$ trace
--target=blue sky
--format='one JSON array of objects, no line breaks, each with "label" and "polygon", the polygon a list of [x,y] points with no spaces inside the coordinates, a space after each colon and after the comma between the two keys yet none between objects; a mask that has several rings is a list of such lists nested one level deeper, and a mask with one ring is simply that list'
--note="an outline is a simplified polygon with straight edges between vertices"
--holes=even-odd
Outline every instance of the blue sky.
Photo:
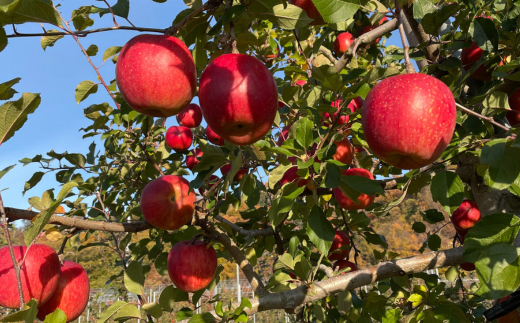
[{"label": "blue sky", "polygon": [[[46,189],[55,188],[56,194],[60,188],[53,173],[47,174],[37,186],[22,195],[24,184],[34,172],[42,170],[35,164],[23,167],[18,161],[25,157],[33,157],[38,154],[45,154],[50,151],[86,154],[93,138],[82,139],[83,132],[77,130],[90,125],[90,121],[83,116],[83,109],[92,104],[104,102],[113,103],[105,89],[100,86],[98,92],[79,104],[74,100],[75,89],[79,83],[85,80],[97,81],[97,75],[72,37],[66,37],[60,40],[52,47],[42,50],[40,43],[41,37],[25,37],[21,38],[10,38],[8,46],[0,55],[2,66],[0,70],[0,83],[19,77],[23,78],[14,88],[20,93],[12,99],[18,99],[22,92],[41,93],[42,101],[35,113],[31,114],[23,127],[8,141],[0,146],[0,170],[10,165],[18,165],[0,180],[0,189],[9,188],[1,193],[5,206],[20,208],[29,208],[27,199],[33,196],[41,196]],[[150,0],[135,0],[131,2],[129,20],[137,27],[163,28],[168,27],[179,12],[187,8],[181,0],[171,0],[161,4]],[[88,35],[80,40],[85,49],[92,44],[98,45],[99,51],[92,59],[97,66],[101,65],[103,52],[110,46],[122,46],[139,32],[121,30]],[[103,5],[102,1],[55,1],[65,19],[70,19],[71,11],[82,5]],[[100,72],[107,83],[114,79],[115,65],[109,60],[101,67]],[[108,14],[101,18],[97,15],[90,15],[95,21],[93,28],[113,26],[112,17]],[[18,32],[42,32],[40,25],[32,23],[17,26]],[[402,47],[395,33],[386,43],[391,44]],[[129,25],[123,18],[117,17],[119,25]],[[176,125],[175,118],[170,118],[167,126]],[[12,27],[6,26],[6,32],[12,35]]]}]

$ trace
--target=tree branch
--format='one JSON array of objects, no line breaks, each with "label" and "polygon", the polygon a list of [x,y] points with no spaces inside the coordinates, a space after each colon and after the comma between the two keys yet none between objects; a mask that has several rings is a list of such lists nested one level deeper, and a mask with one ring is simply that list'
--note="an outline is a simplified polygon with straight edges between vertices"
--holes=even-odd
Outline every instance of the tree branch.
[{"label": "tree branch", "polygon": [[167,29],[148,28],[144,27],[120,26],[116,27],[110,27],[78,31],[55,32],[39,33],[19,33],[8,35],[7,34],[7,38],[32,37],[58,36],[68,36],[66,35],[73,36],[84,37],[90,34],[108,31],[123,30],[129,30],[145,32],[151,32],[164,33]]},{"label": "tree branch", "polygon": [[472,110],[461,105],[457,103],[455,103],[458,108],[468,113],[478,117],[489,122],[494,125],[506,131],[508,131],[511,129],[495,121],[494,120],[492,117],[487,117]]},{"label": "tree branch", "polygon": [[319,51],[321,53],[334,64],[336,64],[337,60],[332,54],[332,52],[330,50],[323,46],[320,46]]},{"label": "tree branch", "polygon": [[240,227],[234,223],[231,222],[221,216],[216,216],[215,219],[230,226],[233,230],[237,231],[240,234],[247,237],[252,237],[269,236],[274,235],[274,231],[271,227],[266,229],[254,230],[247,230]]},{"label": "tree branch", "polygon": [[[414,19],[413,14],[413,4],[407,4],[402,7],[402,11],[403,11],[410,26],[417,39],[420,43],[430,42],[431,39],[431,35],[427,34],[424,30],[422,26]],[[426,59],[432,62],[436,62],[439,56],[438,45],[432,44],[422,49],[425,55]]]},{"label": "tree branch", "polygon": [[[409,51],[409,47],[407,43],[406,37],[402,20],[400,18],[398,27],[404,52],[405,66],[407,73],[410,74],[416,73],[415,69],[413,65],[410,60]],[[399,8],[399,4],[397,0],[395,2],[396,8]]]}]

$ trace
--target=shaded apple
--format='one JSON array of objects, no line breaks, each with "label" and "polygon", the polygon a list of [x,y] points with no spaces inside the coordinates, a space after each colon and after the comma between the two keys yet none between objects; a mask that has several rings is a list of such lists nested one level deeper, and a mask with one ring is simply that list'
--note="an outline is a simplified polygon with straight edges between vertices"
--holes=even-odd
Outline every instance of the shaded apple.
[{"label": "shaded apple", "polygon": [[[474,41],[471,47],[462,49],[461,56],[461,61],[464,68],[467,71],[472,67],[474,63],[481,59],[482,55],[484,54],[484,50],[479,47]],[[495,67],[488,69],[485,64],[482,64],[470,75],[475,79],[483,81],[490,81],[492,78],[492,73]],[[500,61],[498,65],[503,65],[505,61]]]},{"label": "shaded apple", "polygon": [[343,138],[339,141],[335,141],[334,143],[336,147],[336,152],[333,156],[333,159],[341,162],[344,164],[349,165],[352,163],[353,159],[353,150],[352,146],[347,138],[348,137],[342,136]]},{"label": "shaded apple", "polygon": [[460,264],[460,266],[463,270],[468,271],[472,271],[476,269],[475,265],[472,263],[467,262],[465,263]]},{"label": "shaded apple", "polygon": [[190,240],[177,243],[172,248],[169,253],[167,261],[167,268],[169,276],[176,287],[185,292],[194,292],[202,289],[209,285],[215,275],[217,267],[217,256],[214,248],[201,241],[196,241],[192,242]]},{"label": "shaded apple", "polygon": [[[346,268],[350,268],[350,272],[358,271],[358,268],[355,263],[353,263],[347,260],[339,260],[334,263],[333,268],[334,271],[338,271],[342,270]],[[345,272],[340,275],[347,273],[348,272]]]},{"label": "shaded apple", "polygon": [[313,19],[315,20],[309,24],[311,25],[320,25],[325,24],[325,22],[322,17],[318,10],[312,1],[313,0],[290,0],[289,3],[299,7],[304,10],[309,18]]},{"label": "shaded apple", "polygon": [[190,51],[182,41],[173,36],[161,35],[143,34],[136,36],[126,43],[119,55],[116,67],[116,78],[119,89],[124,99],[132,109],[143,114],[156,117],[168,117],[178,114],[190,103],[196,92],[197,75],[195,65]]},{"label": "shaded apple", "polygon": [[348,49],[355,40],[354,36],[351,33],[347,32],[342,32],[337,36],[335,41],[334,44],[334,52],[337,57],[341,57]]},{"label": "shaded apple", "polygon": [[279,101],[278,104],[278,108],[281,109],[285,107],[286,105],[281,101]]},{"label": "shaded apple", "polygon": [[287,184],[295,181],[298,180],[298,182],[297,186],[300,187],[304,186],[307,184],[307,180],[303,178],[301,178],[297,173],[298,169],[299,168],[295,166],[293,167],[288,169],[284,174],[277,184],[281,187],[280,188]]},{"label": "shaded apple", "polygon": [[165,136],[165,140],[167,145],[175,151],[178,152],[183,152],[189,149],[193,141],[193,134],[190,128],[182,126],[173,126],[167,129]]},{"label": "shaded apple", "polygon": [[374,86],[369,92],[363,105],[362,116],[362,124],[366,140],[370,148],[376,156],[391,165],[403,169],[417,169],[430,164],[438,159],[451,141],[456,123],[456,110],[454,96],[448,87],[441,81],[432,76],[417,73],[415,74],[402,74],[386,78]]},{"label": "shaded apple", "polygon": [[140,208],[145,220],[154,226],[166,230],[174,230],[178,229],[187,223],[192,217],[194,210],[194,204],[196,200],[196,196],[194,192],[189,190],[189,182],[181,176],[171,175],[165,175],[150,182],[146,185],[141,194],[140,204]]},{"label": "shaded apple", "polygon": [[217,134],[208,126],[206,129],[206,136],[209,142],[210,142],[218,146],[224,146],[225,144],[224,139]]},{"label": "shaded apple", "polygon": [[518,126],[519,123],[520,125],[520,88],[517,88],[509,97],[508,102],[511,109],[512,110],[507,112],[506,117],[507,120],[511,126]]},{"label": "shaded apple", "polygon": [[[339,187],[333,189],[334,196],[340,206],[347,210],[351,210],[364,209],[370,206],[373,202],[375,198],[375,195],[371,195],[369,196],[363,193],[361,193],[357,200],[359,204],[354,203],[352,200],[345,196]],[[360,168],[352,168],[342,173],[346,176],[362,176],[373,180],[374,178],[372,174],[368,170]]]},{"label": "shaded apple", "polygon": [[466,231],[473,227],[481,218],[481,214],[478,207],[477,202],[469,200],[465,200],[453,213],[451,217],[451,221],[456,229],[460,230],[462,232]]},{"label": "shaded apple", "polygon": [[[239,182],[242,178],[244,175],[248,173],[248,169],[243,169],[243,168],[238,170],[233,179],[234,182]],[[231,164],[226,164],[220,168],[220,170],[222,174],[222,176],[226,176],[227,173],[231,170],[232,166]]]},{"label": "shaded apple", "polygon": [[342,260],[346,258],[350,252],[350,248],[344,249],[340,249],[341,247],[346,246],[350,246],[350,240],[348,235],[342,231],[337,230],[335,233],[334,239],[330,248],[329,251],[328,259],[332,261],[335,260]]},{"label": "shaded apple", "polygon": [[84,268],[80,265],[71,261],[65,261],[61,266],[60,273],[60,277],[58,281],[58,287],[50,299],[40,307],[39,306],[37,317],[43,321],[47,315],[53,312],[58,308],[64,312],[67,317],[66,322],[70,322],[75,320],[82,314],[88,303],[89,298],[90,286],[88,276]]},{"label": "shaded apple", "polygon": [[187,156],[186,155],[186,160],[185,162],[187,167],[191,170],[199,163],[200,163],[200,160],[198,158],[202,157],[203,153],[201,149],[199,148],[195,148],[197,149],[192,150],[192,154]]},{"label": "shaded apple", "polygon": [[[15,258],[19,264],[27,253],[23,266],[20,272],[24,301],[27,302],[32,299],[36,299],[39,304],[43,304],[48,301],[58,286],[58,282],[60,271],[60,264],[57,253],[51,247],[41,244],[35,244],[30,247],[28,252],[26,246],[13,246]],[[8,246],[3,246],[0,250],[0,306],[8,308],[20,308],[20,303],[16,278],[14,268]]]},{"label": "shaded apple", "polygon": [[290,125],[286,125],[282,130],[280,133],[278,138],[277,141],[278,146],[282,146],[284,141],[287,141],[285,140],[289,139],[289,135]]},{"label": "shaded apple", "polygon": [[206,67],[200,79],[199,96],[200,104],[205,120],[214,132],[225,140],[237,145],[248,145],[254,143],[266,135],[270,131],[278,109],[278,89],[273,76],[264,64],[255,58],[244,54],[232,54],[223,54],[216,58]]},{"label": "shaded apple", "polygon": [[201,124],[202,120],[202,113],[200,108],[197,104],[191,103],[181,112],[176,116],[178,123],[183,126],[190,128],[194,128],[199,126]]}]

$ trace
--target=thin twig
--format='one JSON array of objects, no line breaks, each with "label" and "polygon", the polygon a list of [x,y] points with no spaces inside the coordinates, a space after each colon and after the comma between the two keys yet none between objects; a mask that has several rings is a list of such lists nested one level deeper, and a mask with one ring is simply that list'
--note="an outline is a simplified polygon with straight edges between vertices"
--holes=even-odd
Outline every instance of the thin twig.
[{"label": "thin twig", "polygon": [[56,36],[67,36],[67,35],[80,37],[84,37],[90,34],[104,32],[108,31],[125,30],[129,30],[145,32],[150,32],[165,33],[166,29],[162,29],[130,26],[118,26],[116,27],[108,27],[88,30],[76,31],[69,30],[71,31],[56,32],[36,33],[20,33],[16,32],[15,34],[7,35],[7,38],[35,37]]},{"label": "thin twig", "polygon": [[457,107],[458,107],[462,110],[468,113],[478,117],[489,122],[494,125],[506,131],[508,131],[511,129],[495,121],[494,120],[492,117],[487,117],[472,110],[461,105],[457,103],[455,103]]},{"label": "thin twig", "polygon": [[[410,74],[416,73],[415,69],[413,65],[410,60],[409,51],[409,47],[407,43],[406,37],[403,25],[401,19],[398,19],[399,22],[398,27],[404,52],[405,66],[407,73]],[[396,9],[400,8],[399,7],[399,4],[397,0],[395,2]]]},{"label": "thin twig", "polygon": [[4,207],[2,198],[0,193],[0,211],[3,222],[2,227],[4,230],[9,250],[15,273],[17,283],[20,305],[20,310],[24,309],[25,303],[23,293],[23,291],[20,274],[20,268],[16,259],[12,243],[8,229],[8,224],[6,216],[6,212]]},{"label": "thin twig", "polygon": [[296,39],[298,46],[299,53],[304,56],[305,61],[306,61],[309,78],[313,77],[312,76],[312,66],[304,52],[301,46],[300,41],[295,29],[293,29],[293,33]]},{"label": "thin twig", "polygon": [[112,8],[106,0],[103,0],[105,4],[106,4],[110,11],[111,12],[114,24],[116,27],[119,26],[116,21],[116,19],[113,11]]}]

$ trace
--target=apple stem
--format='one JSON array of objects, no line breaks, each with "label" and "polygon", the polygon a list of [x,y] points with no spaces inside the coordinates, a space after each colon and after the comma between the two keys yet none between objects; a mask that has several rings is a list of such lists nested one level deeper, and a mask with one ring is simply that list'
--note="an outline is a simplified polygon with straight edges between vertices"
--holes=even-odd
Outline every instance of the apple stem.
[{"label": "apple stem", "polygon": [[2,219],[4,224],[0,224],[4,231],[8,245],[8,246],[13,264],[14,269],[17,282],[18,291],[20,302],[20,310],[24,310],[23,309],[25,305],[22,286],[20,274],[20,268],[15,256],[13,247],[8,228],[8,224],[2,198],[0,193],[0,211]]}]

